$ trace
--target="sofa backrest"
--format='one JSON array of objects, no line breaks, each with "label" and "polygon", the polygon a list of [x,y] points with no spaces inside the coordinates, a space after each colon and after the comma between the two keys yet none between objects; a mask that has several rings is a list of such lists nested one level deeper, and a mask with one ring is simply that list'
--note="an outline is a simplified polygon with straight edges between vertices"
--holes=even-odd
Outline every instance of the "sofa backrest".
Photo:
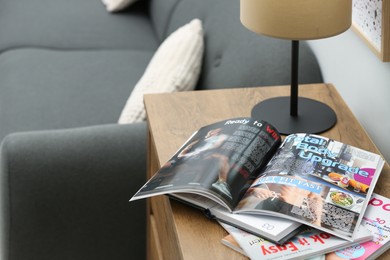
[{"label": "sofa backrest", "polygon": [[150,12],[151,20],[155,29],[156,33],[160,40],[160,41],[164,40],[167,36],[167,28],[170,21],[170,18],[176,6],[180,1],[181,0],[150,0]]},{"label": "sofa backrest", "polygon": [[[208,89],[242,87],[290,84],[290,70],[291,42],[287,40],[276,39],[256,34],[245,28],[240,21],[239,0],[151,0],[150,11],[156,32],[162,40],[179,27],[185,24],[194,18],[198,18],[202,20],[205,33],[205,51],[202,72],[196,89]],[[315,83],[322,82],[322,75],[315,56],[305,42],[300,43],[300,68],[299,83]]]}]

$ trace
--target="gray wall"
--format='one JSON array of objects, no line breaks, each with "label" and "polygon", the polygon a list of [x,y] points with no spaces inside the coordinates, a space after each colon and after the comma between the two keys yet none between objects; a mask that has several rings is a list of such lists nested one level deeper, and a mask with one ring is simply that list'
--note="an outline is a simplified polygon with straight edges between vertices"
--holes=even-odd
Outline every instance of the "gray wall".
[{"label": "gray wall", "polygon": [[382,62],[357,35],[351,29],[340,35],[325,39],[309,41],[309,44],[313,49],[319,60],[325,82],[333,83],[354,114],[366,130],[387,161],[390,161],[390,62],[386,63]]}]

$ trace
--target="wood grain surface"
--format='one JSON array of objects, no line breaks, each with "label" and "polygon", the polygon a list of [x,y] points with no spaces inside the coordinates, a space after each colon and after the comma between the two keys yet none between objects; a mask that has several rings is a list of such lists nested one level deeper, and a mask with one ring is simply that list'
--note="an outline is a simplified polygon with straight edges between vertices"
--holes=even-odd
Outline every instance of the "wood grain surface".
[{"label": "wood grain surface", "polygon": [[[149,134],[149,146],[148,173],[149,177],[164,163],[170,158],[191,135],[195,131],[201,127],[216,122],[235,117],[249,117],[253,106],[260,101],[273,97],[289,95],[289,86],[274,86],[272,87],[263,87],[185,92],[166,94],[151,94],[145,95],[145,104],[148,118]],[[227,234],[215,221],[207,219],[200,211],[183,204],[170,200],[164,196],[159,196],[148,200],[149,204],[148,211],[150,215],[148,230],[148,259],[247,259],[241,255],[221,244],[220,240]],[[335,126],[321,135],[374,152],[379,153],[377,148],[345,103],[333,85],[329,84],[310,84],[300,86],[300,96],[311,98],[326,103],[335,110],[337,117],[337,122]],[[390,197],[390,169],[388,164],[386,163],[375,190],[379,194]],[[390,258],[390,253],[386,252],[380,259]]]}]

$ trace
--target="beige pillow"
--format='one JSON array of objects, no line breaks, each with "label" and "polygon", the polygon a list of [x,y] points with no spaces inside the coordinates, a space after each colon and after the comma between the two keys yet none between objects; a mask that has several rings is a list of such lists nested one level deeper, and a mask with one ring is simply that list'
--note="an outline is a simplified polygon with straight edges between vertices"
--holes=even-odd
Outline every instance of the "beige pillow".
[{"label": "beige pillow", "polygon": [[112,12],[116,12],[122,10],[126,8],[137,1],[139,0],[102,0],[103,3],[106,7],[107,11]]},{"label": "beige pillow", "polygon": [[193,90],[197,82],[200,73],[204,48],[202,22],[198,19],[194,19],[189,23],[181,27],[174,32],[161,44],[148,65],[143,75],[134,88],[120,116],[118,123],[123,124],[144,121],[146,117],[143,100],[143,95],[147,93],[168,93],[178,91],[184,91]]}]

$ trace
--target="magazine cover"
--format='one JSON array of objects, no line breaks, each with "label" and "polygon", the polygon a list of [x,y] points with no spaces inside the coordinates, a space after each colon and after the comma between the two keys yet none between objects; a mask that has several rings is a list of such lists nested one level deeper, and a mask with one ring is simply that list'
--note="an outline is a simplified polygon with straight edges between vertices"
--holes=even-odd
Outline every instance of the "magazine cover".
[{"label": "magazine cover", "polygon": [[[235,240],[239,246],[250,259],[255,260],[275,260],[279,259],[283,260],[292,259],[305,259],[328,253],[354,244],[371,240],[372,236],[371,232],[363,226],[359,228],[359,231],[354,241],[348,241],[324,232],[309,227],[289,241],[282,245],[278,245],[270,242],[260,237],[255,236],[251,234],[231,226],[221,223],[221,224]],[[226,245],[231,243],[231,248],[238,251],[236,246],[232,245],[230,240],[222,239],[221,242]]]},{"label": "magazine cover", "polygon": [[261,213],[266,214],[270,212],[274,215],[283,216],[352,241],[354,235],[362,219],[366,208],[384,163],[380,156],[346,144],[317,135],[307,134],[294,134],[286,137],[283,143],[263,170],[260,175],[252,184],[236,208],[234,212],[245,213]]}]

